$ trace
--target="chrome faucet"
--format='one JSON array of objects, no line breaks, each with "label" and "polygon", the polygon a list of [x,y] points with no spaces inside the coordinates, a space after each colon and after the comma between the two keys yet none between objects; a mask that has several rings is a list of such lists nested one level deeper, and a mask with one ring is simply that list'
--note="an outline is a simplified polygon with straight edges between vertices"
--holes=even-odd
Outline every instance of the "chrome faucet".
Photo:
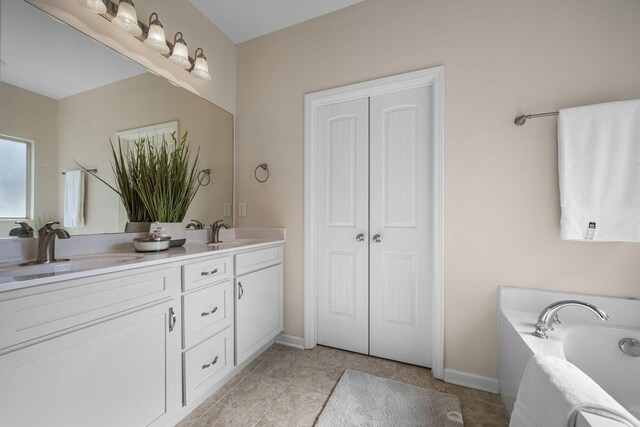
[{"label": "chrome faucet", "polygon": [[56,259],[55,254],[55,241],[56,237],[63,239],[69,239],[70,237],[69,233],[64,228],[52,228],[53,225],[58,225],[59,221],[53,221],[51,222],[47,222],[38,232],[38,240],[36,260],[20,264],[21,266],[28,265],[52,263],[64,261],[68,261],[68,259]]},{"label": "chrome faucet", "polygon": [[185,227],[188,229],[192,228],[193,229],[199,230],[204,229],[204,224],[201,222],[197,220],[191,219],[191,222]]},{"label": "chrome faucet", "polygon": [[585,302],[573,300],[563,300],[551,304],[543,309],[538,319],[533,335],[544,340],[548,338],[546,332],[553,329],[552,323],[560,323],[560,322],[557,316],[557,312],[564,307],[573,306],[578,306],[586,308],[591,311],[603,321],[606,321],[609,317],[603,310],[591,304]]},{"label": "chrome faucet", "polygon": [[219,240],[219,233],[221,228],[229,229],[230,227],[229,225],[223,222],[223,220],[218,220],[211,224],[212,234],[212,242],[210,243],[221,243],[223,242]]},{"label": "chrome faucet", "polygon": [[23,221],[15,221],[15,224],[19,225],[19,227],[11,229],[8,236],[16,236],[19,238],[29,238],[34,237],[33,229],[27,223]]}]

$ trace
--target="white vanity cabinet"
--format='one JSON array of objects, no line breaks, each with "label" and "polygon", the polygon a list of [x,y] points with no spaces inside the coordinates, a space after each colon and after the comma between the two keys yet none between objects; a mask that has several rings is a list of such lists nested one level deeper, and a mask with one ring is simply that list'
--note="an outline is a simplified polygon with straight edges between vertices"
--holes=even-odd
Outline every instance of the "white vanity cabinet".
[{"label": "white vanity cabinet", "polygon": [[91,272],[83,277],[28,286],[15,282],[16,287],[0,293],[0,427],[9,426],[104,426],[161,427],[173,425],[204,401],[262,350],[268,346],[283,329],[283,247],[281,240],[222,252],[212,251],[208,246],[192,247],[190,255],[161,259],[146,267],[127,266],[101,275]]},{"label": "white vanity cabinet", "polygon": [[284,319],[283,300],[283,268],[282,263],[283,249],[281,245],[235,254],[236,286],[235,292],[236,320],[236,364],[240,364],[253,355],[257,351],[272,340],[283,330]]},{"label": "white vanity cabinet", "polygon": [[148,268],[50,284],[0,294],[0,317],[2,321],[2,335],[0,357],[0,426],[132,426],[165,425],[170,417],[180,406],[180,331],[176,322],[181,310],[176,297],[179,284],[179,267]]}]

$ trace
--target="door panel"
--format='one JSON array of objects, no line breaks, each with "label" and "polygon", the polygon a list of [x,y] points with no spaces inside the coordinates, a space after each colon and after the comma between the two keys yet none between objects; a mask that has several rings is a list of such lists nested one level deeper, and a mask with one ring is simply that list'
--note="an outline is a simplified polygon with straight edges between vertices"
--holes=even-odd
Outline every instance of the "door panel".
[{"label": "door panel", "polygon": [[370,232],[372,236],[379,235],[379,243],[371,238],[370,249],[370,354],[376,356],[424,366],[430,366],[429,291],[430,287],[429,242],[430,237],[429,220],[431,194],[430,163],[430,88],[418,88],[370,98]]},{"label": "door panel", "polygon": [[282,265],[277,265],[236,278],[236,365],[240,364],[283,331],[283,272]]},{"label": "door panel", "polygon": [[[317,306],[317,343],[368,354],[368,173],[368,98],[321,107],[318,111],[318,199]],[[360,232],[365,240],[357,242],[356,237]]]}]

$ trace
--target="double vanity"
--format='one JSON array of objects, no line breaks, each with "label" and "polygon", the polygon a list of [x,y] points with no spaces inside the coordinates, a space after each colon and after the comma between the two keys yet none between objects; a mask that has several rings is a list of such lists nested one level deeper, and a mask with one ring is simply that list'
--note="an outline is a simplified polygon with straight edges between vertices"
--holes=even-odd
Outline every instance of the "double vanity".
[{"label": "double vanity", "polygon": [[[0,262],[0,426],[65,426],[80,425],[103,426],[157,426],[174,425],[265,349],[283,329],[283,255],[284,229],[263,229],[259,237],[246,238],[242,230],[229,230],[221,244],[207,244],[206,232],[189,232],[187,245],[161,253],[144,255],[133,252],[129,237],[110,237],[115,241],[90,244],[101,236],[78,238],[79,246],[103,247],[117,250],[99,254],[68,256],[68,263],[21,267]],[[75,237],[64,242],[70,247]]]}]

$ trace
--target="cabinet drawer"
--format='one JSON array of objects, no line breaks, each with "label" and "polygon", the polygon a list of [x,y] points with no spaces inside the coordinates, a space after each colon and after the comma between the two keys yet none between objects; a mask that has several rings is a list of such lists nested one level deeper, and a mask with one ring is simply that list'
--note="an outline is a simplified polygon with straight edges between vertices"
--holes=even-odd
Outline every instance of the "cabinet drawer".
[{"label": "cabinet drawer", "polygon": [[184,329],[183,342],[184,348],[188,348],[224,329],[232,324],[233,314],[232,306],[233,302],[233,286],[231,280],[227,281],[189,293],[183,297],[183,316],[184,320],[183,325]]},{"label": "cabinet drawer", "polygon": [[170,297],[178,290],[179,272],[178,267],[142,269],[68,281],[43,286],[41,292],[13,299],[7,299],[0,302],[0,349],[55,333],[112,315]]},{"label": "cabinet drawer", "polygon": [[226,256],[209,259],[189,264],[183,266],[183,291],[187,291],[226,279],[231,278],[232,272],[232,256]]},{"label": "cabinet drawer", "polygon": [[278,246],[237,254],[235,257],[235,274],[240,275],[261,269],[270,266],[282,263],[283,254],[283,250],[282,246]]},{"label": "cabinet drawer", "polygon": [[212,387],[219,381],[225,377],[233,368],[233,328],[228,328],[184,353],[183,358],[185,397],[184,395],[185,404],[190,404],[193,400]]}]

